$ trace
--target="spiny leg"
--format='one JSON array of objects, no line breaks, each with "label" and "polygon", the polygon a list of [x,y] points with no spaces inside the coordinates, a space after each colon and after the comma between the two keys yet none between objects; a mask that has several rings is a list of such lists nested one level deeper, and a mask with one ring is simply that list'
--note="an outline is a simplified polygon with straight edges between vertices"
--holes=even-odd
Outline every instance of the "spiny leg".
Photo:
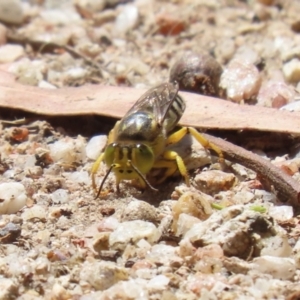
[{"label": "spiny leg", "polygon": [[219,162],[222,163],[224,162],[224,157],[222,152],[220,148],[212,143],[211,143],[193,127],[182,127],[182,128],[170,135],[167,140],[166,145],[168,146],[179,142],[185,135],[190,134],[201,144],[204,148],[213,150],[219,157]]},{"label": "spiny leg", "polygon": [[186,185],[189,186],[189,179],[187,170],[183,160],[179,154],[177,152],[173,151],[165,151],[161,160],[156,161],[153,167],[154,168],[166,168],[166,171],[164,175],[156,182],[157,184],[161,183],[171,176],[178,170],[179,170],[180,174],[184,177]]}]

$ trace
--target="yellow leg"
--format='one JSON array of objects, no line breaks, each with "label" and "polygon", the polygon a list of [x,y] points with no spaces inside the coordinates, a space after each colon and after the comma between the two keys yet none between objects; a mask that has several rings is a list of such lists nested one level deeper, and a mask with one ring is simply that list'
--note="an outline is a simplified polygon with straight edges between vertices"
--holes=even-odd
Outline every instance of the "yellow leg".
[{"label": "yellow leg", "polygon": [[163,154],[163,158],[155,162],[153,168],[167,168],[166,172],[163,177],[158,180],[157,184],[161,183],[167,178],[174,174],[178,169],[180,173],[184,178],[187,186],[189,186],[189,179],[187,170],[183,160],[178,154],[177,152],[173,151],[167,151]]},{"label": "yellow leg", "polygon": [[104,152],[100,154],[100,155],[93,165],[91,171],[92,182],[92,186],[95,192],[96,190],[97,192],[97,188],[95,180],[95,176],[104,157]]},{"label": "yellow leg", "polygon": [[167,140],[166,145],[168,146],[179,142],[185,135],[190,134],[201,144],[204,148],[213,150],[219,157],[219,162],[222,163],[224,162],[224,157],[222,152],[220,148],[217,146],[211,143],[194,128],[192,127],[182,127],[182,128],[170,135]]}]

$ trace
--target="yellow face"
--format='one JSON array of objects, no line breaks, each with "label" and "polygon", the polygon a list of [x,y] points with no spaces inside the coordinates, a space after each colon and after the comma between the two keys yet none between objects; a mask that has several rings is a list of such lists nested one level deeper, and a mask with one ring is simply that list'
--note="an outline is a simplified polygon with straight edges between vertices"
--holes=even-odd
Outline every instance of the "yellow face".
[{"label": "yellow face", "polygon": [[144,144],[135,144],[123,145],[116,143],[112,143],[107,146],[105,150],[104,158],[105,162],[108,166],[113,166],[112,170],[115,174],[118,180],[117,181],[123,180],[142,179],[140,174],[144,175],[148,173],[151,169],[155,161],[155,157],[153,152],[150,147]]}]

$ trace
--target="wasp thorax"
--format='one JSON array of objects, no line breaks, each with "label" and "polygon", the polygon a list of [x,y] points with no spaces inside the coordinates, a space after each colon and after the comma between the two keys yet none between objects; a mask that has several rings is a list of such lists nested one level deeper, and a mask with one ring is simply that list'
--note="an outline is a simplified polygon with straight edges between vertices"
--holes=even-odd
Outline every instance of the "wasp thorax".
[{"label": "wasp thorax", "polygon": [[121,120],[118,130],[118,140],[121,141],[127,140],[134,141],[151,141],[156,138],[160,129],[155,119],[152,114],[145,112],[136,112]]}]

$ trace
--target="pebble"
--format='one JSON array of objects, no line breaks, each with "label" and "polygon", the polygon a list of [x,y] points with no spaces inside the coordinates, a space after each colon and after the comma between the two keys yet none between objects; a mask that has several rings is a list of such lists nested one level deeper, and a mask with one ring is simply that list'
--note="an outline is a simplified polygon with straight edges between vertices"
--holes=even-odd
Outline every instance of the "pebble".
[{"label": "pebble", "polygon": [[60,204],[67,203],[69,200],[69,194],[67,190],[63,189],[58,189],[51,194],[51,198],[54,204]]},{"label": "pebble", "polygon": [[97,226],[97,230],[100,232],[111,232],[115,230],[118,226],[120,224],[118,220],[114,217],[108,217],[103,219],[102,219]]},{"label": "pebble", "polygon": [[132,279],[128,281],[121,281],[116,284],[107,290],[97,297],[93,298],[83,299],[81,300],[89,300],[108,299],[112,299],[129,300],[133,299],[140,300],[146,300],[150,299],[149,295],[147,290],[146,281],[141,279],[136,279],[132,280]]},{"label": "pebble", "polygon": [[90,177],[89,172],[85,171],[76,171],[74,172],[66,172],[66,174],[64,174],[65,177],[73,183],[82,184],[84,184],[89,185],[91,180]]},{"label": "pebble", "polygon": [[280,108],[293,101],[295,96],[295,91],[289,86],[284,82],[280,81],[270,81],[265,85],[261,87],[257,96],[257,100],[258,104],[263,106],[276,108]]},{"label": "pebble", "polygon": [[[173,218],[173,222],[172,227],[175,232],[180,233],[186,232],[187,226],[192,225],[197,219],[199,223],[200,220],[206,220],[212,213],[211,203],[213,202],[213,198],[210,196],[200,192],[193,192],[189,191],[182,194],[178,200],[174,205],[172,211]],[[189,218],[183,215],[187,215],[195,218],[196,219]],[[184,224],[184,220],[189,222]]]},{"label": "pebble", "polygon": [[45,221],[47,216],[46,213],[45,207],[40,205],[35,205],[30,208],[26,209],[22,214],[22,219],[27,221],[35,219],[43,221]]},{"label": "pebble", "polygon": [[97,290],[105,290],[109,288],[118,282],[122,280],[128,280],[128,270],[122,267],[118,267],[115,263],[111,262],[101,261],[85,261],[82,266],[80,273],[80,279],[87,282],[93,286]]},{"label": "pebble", "polygon": [[261,78],[258,69],[252,64],[246,61],[241,58],[237,59],[233,59],[227,66],[221,76],[220,87],[226,90],[227,98],[235,102],[239,102],[250,99],[254,97],[258,94],[260,88],[261,82]]},{"label": "pebble", "polygon": [[288,257],[290,256],[292,252],[292,248],[289,244],[287,236],[285,232],[281,232],[279,231],[276,236],[265,237],[262,242],[263,246],[263,248],[260,253],[260,255],[267,255],[277,257]]},{"label": "pebble", "polygon": [[275,0],[255,0],[258,2],[265,5],[269,6],[274,4]]},{"label": "pebble", "polygon": [[151,250],[147,252],[147,254],[146,258],[152,262],[158,265],[160,265],[169,266],[174,260],[178,256],[176,252],[176,248],[172,246],[168,245],[161,244],[157,244],[153,246],[152,246]]},{"label": "pebble", "polygon": [[201,191],[206,193],[209,194],[215,194],[221,191],[225,191],[231,189],[234,185],[236,182],[236,177],[231,173],[226,173],[222,171],[218,170],[209,170],[207,171],[201,172],[200,174],[196,175],[195,180],[196,183],[198,187]]},{"label": "pebble", "polygon": [[[182,213],[181,213],[176,223],[176,230],[175,232],[176,236],[182,236],[195,224],[201,222],[201,220],[188,214]],[[174,223],[173,224],[174,226]]]},{"label": "pebble", "polygon": [[287,62],[283,65],[283,73],[287,81],[293,83],[295,82],[296,83],[300,81],[300,60],[297,58],[295,58]]},{"label": "pebble", "polygon": [[158,219],[157,212],[154,206],[144,201],[136,200],[132,200],[125,208],[122,214],[121,218],[122,222],[126,221],[139,220],[148,221],[153,223],[157,223]]},{"label": "pebble", "polygon": [[45,63],[40,60],[35,60],[31,61],[27,58],[23,58],[10,66],[9,71],[15,74],[19,83],[36,86],[40,83],[39,82],[43,80],[43,74],[45,71],[46,67]]},{"label": "pebble", "polygon": [[86,77],[88,73],[88,70],[80,67],[75,67],[67,70],[64,74],[68,79],[81,79]]},{"label": "pebble", "polygon": [[106,144],[107,140],[107,136],[105,135],[98,135],[100,136],[95,136],[91,138],[88,142],[86,146],[85,151],[87,158],[94,160],[96,160],[99,156]]},{"label": "pebble", "polygon": [[6,44],[1,46],[0,47],[0,63],[10,63],[15,61],[24,55],[25,52],[23,47],[19,45]]},{"label": "pebble", "polygon": [[272,243],[272,240],[268,240],[268,236],[280,235],[285,236],[286,234],[284,230],[277,225],[272,223],[271,218],[263,215],[248,208],[248,209],[243,205],[234,205],[220,211],[216,211],[210,218],[200,223],[195,224],[184,236],[184,239],[188,239],[192,244],[206,245],[213,244],[219,244],[222,248],[225,256],[236,256],[244,259],[249,253],[249,248],[253,249],[253,256],[258,255],[263,248],[272,249],[273,246],[273,251],[282,255],[282,253],[286,253],[286,243]]},{"label": "pebble", "polygon": [[161,290],[165,290],[170,281],[170,279],[164,275],[158,275],[154,277],[148,282],[147,287],[151,290],[156,290],[154,291]]},{"label": "pebble", "polygon": [[163,35],[167,36],[174,35],[178,35],[182,32],[187,28],[187,24],[184,19],[177,17],[172,14],[168,13],[160,13],[156,18],[156,23],[158,27],[158,32]]},{"label": "pebble", "polygon": [[0,235],[1,243],[12,243],[16,241],[17,239],[21,234],[21,227],[17,224],[10,222],[0,229]]},{"label": "pebble", "polygon": [[290,258],[285,258],[269,256],[263,256],[253,259],[252,269],[257,271],[261,273],[269,274],[274,278],[284,280],[291,280],[294,278],[296,271],[296,267],[294,259]]},{"label": "pebble", "polygon": [[140,240],[143,239],[147,240],[151,245],[158,240],[160,236],[159,232],[155,225],[152,223],[140,220],[135,220],[131,221],[124,222],[119,224],[115,231],[111,233],[109,240],[109,244],[111,249],[118,250],[124,250],[126,246],[130,243],[136,243]]},{"label": "pebble", "polygon": [[105,8],[107,0],[73,0],[74,4],[82,9],[91,13],[100,12]]},{"label": "pebble", "polygon": [[117,17],[115,21],[115,28],[116,32],[120,34],[124,34],[126,33],[137,25],[139,14],[138,8],[134,5],[129,4],[124,6],[123,5],[123,10],[121,12]]},{"label": "pebble", "polygon": [[2,277],[0,281],[0,299],[6,299],[17,298],[19,293],[18,292],[18,287],[15,282],[11,279],[5,278]]},{"label": "pebble", "polygon": [[23,20],[23,12],[22,5],[20,0],[1,0],[0,3],[0,22],[8,23],[11,24],[18,25],[22,24]]},{"label": "pebble", "polygon": [[71,9],[44,9],[40,11],[40,16],[48,23],[54,25],[67,25],[82,21],[80,16],[75,10]]},{"label": "pebble", "polygon": [[11,182],[9,183],[4,183],[0,184],[0,197],[1,201],[0,206],[0,214],[13,214],[17,212],[26,205],[27,196],[26,193],[25,188],[21,183]]},{"label": "pebble", "polygon": [[38,87],[42,88],[53,89],[57,89],[57,87],[44,80],[40,80],[38,84]]},{"label": "pebble", "polygon": [[292,102],[281,107],[280,109],[283,110],[294,111],[299,112],[300,110],[300,101],[295,101],[293,102]]},{"label": "pebble", "polygon": [[60,299],[62,300],[67,299],[71,299],[72,297],[69,291],[68,291],[61,285],[57,283],[55,283],[52,288],[50,295],[51,299]]},{"label": "pebble", "polygon": [[55,163],[56,162],[67,164],[77,163],[85,158],[85,143],[84,139],[79,138],[75,139],[70,138],[66,138],[49,145],[50,151],[50,155]]},{"label": "pebble", "polygon": [[282,205],[280,206],[276,206],[270,207],[268,212],[270,216],[277,220],[277,221],[284,222],[290,220],[293,216],[294,215],[293,208],[294,207],[286,205]]}]

